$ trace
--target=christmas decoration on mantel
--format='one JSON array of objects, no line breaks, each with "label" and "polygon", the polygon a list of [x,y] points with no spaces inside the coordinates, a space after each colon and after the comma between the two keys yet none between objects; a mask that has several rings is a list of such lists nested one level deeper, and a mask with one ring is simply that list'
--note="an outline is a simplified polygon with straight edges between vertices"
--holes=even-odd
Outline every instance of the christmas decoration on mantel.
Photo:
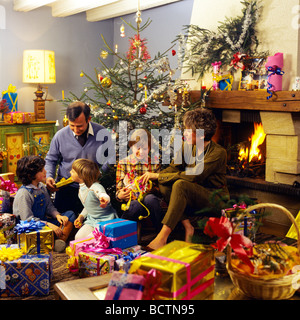
[{"label": "christmas decoration on mantel", "polygon": [[[147,40],[142,37],[141,33],[152,23],[149,18],[143,25],[140,10],[138,9],[136,15],[136,27],[122,19],[123,23],[120,29],[120,37],[125,37],[126,31],[125,26],[130,27],[135,33],[133,37],[129,38],[129,51],[125,54],[120,53],[117,44],[112,49],[101,34],[105,47],[100,50],[100,55],[99,59],[101,66],[95,68],[95,75],[93,77],[82,71],[80,76],[88,80],[82,96],[77,96],[71,92],[71,97],[63,100],[66,105],[75,100],[80,100],[90,104],[93,116],[93,121],[98,122],[110,129],[117,132],[119,120],[123,120],[127,121],[129,129],[140,127],[149,129],[154,128],[161,128],[162,122],[165,128],[171,129],[179,125],[179,118],[182,113],[189,108],[189,99],[186,99],[189,89],[188,84],[183,80],[171,80],[176,70],[171,68],[168,57],[168,53],[176,56],[176,52],[173,48],[175,44],[162,53],[159,52],[152,58],[149,53],[147,46]],[[113,67],[109,67],[105,60],[108,56],[112,56],[115,63]],[[177,100],[177,96],[184,94],[184,99],[179,99],[180,103],[176,104]]]},{"label": "christmas decoration on mantel", "polygon": [[178,35],[174,41],[178,42],[180,47],[180,56],[186,72],[191,71],[193,75],[198,74],[200,79],[204,74],[213,70],[213,64],[217,62],[221,63],[223,67],[228,67],[232,72],[238,69],[243,69],[243,61],[247,56],[251,57],[258,56],[266,56],[267,52],[257,52],[259,41],[256,32],[256,24],[259,19],[261,9],[260,0],[255,1],[241,1],[243,6],[242,15],[234,18],[226,18],[224,22],[220,22],[216,32],[205,29],[195,25],[186,25],[183,30],[187,33]]}]

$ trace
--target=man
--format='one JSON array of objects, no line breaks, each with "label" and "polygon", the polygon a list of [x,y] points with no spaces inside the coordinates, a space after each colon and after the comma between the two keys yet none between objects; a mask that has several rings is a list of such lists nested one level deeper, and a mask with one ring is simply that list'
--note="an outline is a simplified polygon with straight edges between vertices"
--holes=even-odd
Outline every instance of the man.
[{"label": "man", "polygon": [[[77,101],[69,105],[66,111],[67,116],[70,124],[58,131],[54,136],[51,142],[50,147],[45,159],[46,163],[47,179],[46,181],[47,187],[51,192],[56,192],[55,197],[54,205],[60,213],[69,210],[73,210],[77,216],[82,211],[83,207],[78,196],[78,191],[79,185],[75,182],[69,185],[57,189],[55,183],[63,178],[68,179],[70,175],[72,164],[76,159],[83,158],[95,161],[104,171],[108,162],[103,165],[103,160],[107,154],[111,139],[109,132],[102,126],[96,123],[91,122],[90,109],[88,105],[82,102]],[[55,179],[56,174],[56,168],[58,164],[56,181]],[[100,156],[102,153],[103,157]]]}]

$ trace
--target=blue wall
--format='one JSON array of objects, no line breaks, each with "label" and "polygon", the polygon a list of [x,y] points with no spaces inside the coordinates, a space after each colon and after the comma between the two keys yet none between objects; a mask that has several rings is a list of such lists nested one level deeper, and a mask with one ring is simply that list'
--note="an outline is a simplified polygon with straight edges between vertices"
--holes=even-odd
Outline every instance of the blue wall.
[{"label": "blue wall", "polygon": [[[94,75],[94,67],[99,66],[98,56],[103,45],[101,33],[112,48],[116,42],[119,46],[119,52],[127,52],[129,45],[128,38],[134,33],[126,26],[126,38],[120,38],[120,27],[123,21],[119,18],[96,22],[87,22],[85,12],[64,18],[52,18],[50,7],[44,7],[28,12],[17,12],[13,10],[13,0],[0,0],[0,14],[5,8],[5,28],[0,28],[0,91],[6,90],[10,83],[16,86],[19,96],[19,111],[33,112],[33,104],[35,85],[22,83],[22,64],[23,50],[30,49],[46,49],[55,51],[56,59],[56,84],[48,84],[48,98],[61,99],[61,93],[63,89],[67,98],[69,90],[80,96],[85,86],[85,78],[79,77],[81,69],[90,75]],[[170,47],[176,35],[181,32],[183,24],[189,24],[192,11],[193,0],[185,0],[179,2],[147,10],[142,12],[142,18],[144,23],[149,16],[153,21],[141,36],[148,39],[148,48],[151,54],[162,52]],[[60,102],[46,102],[46,119],[51,120],[57,120],[62,124],[62,112],[63,107]],[[135,13],[123,17],[127,22],[135,23]],[[177,67],[177,57],[170,56],[171,65]],[[107,63],[113,64],[108,58]]]}]

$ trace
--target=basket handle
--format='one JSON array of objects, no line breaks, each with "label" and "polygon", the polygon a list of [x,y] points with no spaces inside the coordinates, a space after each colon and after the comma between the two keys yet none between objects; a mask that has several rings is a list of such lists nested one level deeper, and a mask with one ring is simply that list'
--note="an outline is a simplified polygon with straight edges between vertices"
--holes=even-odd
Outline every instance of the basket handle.
[{"label": "basket handle", "polygon": [[[244,212],[249,213],[254,210],[265,208],[273,208],[278,209],[286,215],[294,225],[296,230],[298,240],[297,241],[297,246],[299,256],[300,254],[300,235],[299,228],[294,217],[291,212],[284,207],[280,205],[271,203],[259,203],[261,204],[256,204],[249,207],[244,210],[246,211]],[[227,252],[227,257],[228,265],[230,268],[231,264],[231,251],[232,253],[231,247],[228,247]]]},{"label": "basket handle", "polygon": [[280,205],[271,203],[261,203],[249,207],[244,210],[248,213],[249,213],[254,210],[265,208],[274,208],[279,210],[285,214],[290,220],[295,227],[297,235],[297,245],[299,255],[300,253],[300,233],[299,228],[295,219],[291,212],[284,207]]}]

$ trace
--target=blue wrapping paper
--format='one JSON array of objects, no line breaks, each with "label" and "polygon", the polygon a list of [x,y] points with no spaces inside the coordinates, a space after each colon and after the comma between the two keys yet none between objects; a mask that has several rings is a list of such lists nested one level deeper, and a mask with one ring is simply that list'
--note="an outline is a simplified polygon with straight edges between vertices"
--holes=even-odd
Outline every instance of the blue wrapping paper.
[{"label": "blue wrapping paper", "polygon": [[131,247],[137,245],[137,224],[135,221],[131,221],[117,218],[119,219],[116,219],[100,222],[97,224],[97,228],[98,228],[100,232],[104,233],[104,235],[110,239],[110,248],[119,248],[123,249]]},{"label": "blue wrapping paper", "polygon": [[31,296],[44,296],[49,294],[50,290],[50,282],[52,274],[52,255],[46,254],[40,255],[24,255],[18,259],[10,261],[0,261],[0,297]]},{"label": "blue wrapping paper", "polygon": [[16,87],[10,84],[7,90],[2,92],[2,99],[5,99],[7,103],[9,108],[9,112],[14,112],[18,111],[18,94],[16,91]]}]

